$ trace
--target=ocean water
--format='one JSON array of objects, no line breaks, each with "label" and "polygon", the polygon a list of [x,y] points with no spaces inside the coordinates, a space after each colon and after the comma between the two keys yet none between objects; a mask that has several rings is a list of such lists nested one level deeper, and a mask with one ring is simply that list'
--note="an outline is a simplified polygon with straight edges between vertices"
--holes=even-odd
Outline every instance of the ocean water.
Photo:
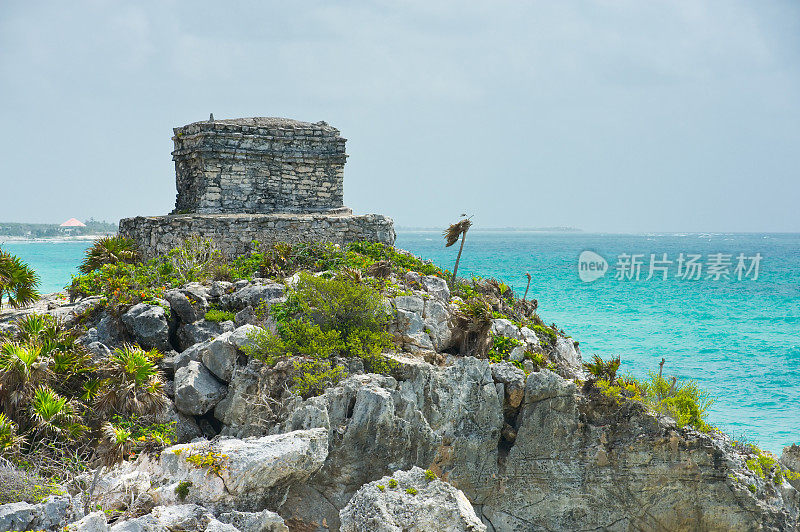
[{"label": "ocean water", "polygon": [[[521,296],[527,283],[526,271],[532,276],[528,297],[539,300],[539,313],[547,323],[554,322],[579,342],[585,360],[596,354],[605,357],[622,356],[622,372],[642,377],[657,369],[662,356],[666,360],[664,374],[697,381],[715,397],[710,421],[734,436],[743,438],[777,454],[784,446],[800,442],[800,234],[653,234],[631,235],[578,233],[494,232],[473,230],[468,234],[459,270],[460,277],[474,275],[501,278]],[[88,242],[26,243],[3,243],[3,248],[23,258],[42,275],[42,292],[61,290],[76,271]],[[399,231],[396,245],[451,270],[459,247],[445,248],[439,231]],[[590,283],[579,278],[578,259],[583,251],[593,251],[608,262],[606,275]],[[682,253],[687,261],[694,254],[702,268],[699,280],[679,278],[677,261]],[[706,278],[717,254],[722,254],[718,270],[724,274],[727,265],[728,278]],[[639,280],[630,268],[617,266],[627,263],[624,255],[634,256],[641,265]],[[654,276],[648,280],[651,253],[657,261],[666,257],[672,264],[655,262]],[[756,279],[754,269],[747,273],[755,256],[761,255]],[[738,280],[737,258],[741,253],[745,269]],[[617,279],[620,268],[626,275]]]}]

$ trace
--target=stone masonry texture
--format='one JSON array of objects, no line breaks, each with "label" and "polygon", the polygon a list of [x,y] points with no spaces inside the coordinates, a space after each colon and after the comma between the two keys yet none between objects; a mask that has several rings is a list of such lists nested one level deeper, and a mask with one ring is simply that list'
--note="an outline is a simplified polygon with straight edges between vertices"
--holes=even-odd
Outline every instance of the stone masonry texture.
[{"label": "stone masonry texture", "polygon": [[190,237],[209,238],[224,255],[231,257],[251,250],[253,240],[267,245],[280,241],[294,242],[317,241],[341,244],[362,240],[394,244],[395,234],[391,218],[375,214],[353,215],[351,210],[343,205],[343,172],[346,159],[345,142],[337,129],[324,122],[311,123],[282,118],[257,117],[198,122],[174,129],[174,152],[177,193],[175,210],[168,216],[126,218],[120,221],[119,234],[134,239],[145,257],[150,258],[167,252]]},{"label": "stone masonry texture", "polygon": [[174,129],[174,158],[176,171],[177,199],[174,214],[191,213],[217,214],[226,213],[303,213],[332,211],[343,207],[343,171],[346,158],[345,141],[336,129],[321,121],[315,124],[280,118],[248,118],[200,122]]},{"label": "stone masonry texture", "polygon": [[191,236],[210,238],[216,247],[227,257],[237,256],[251,250],[253,240],[266,245],[281,241],[292,242],[330,242],[341,245],[351,242],[365,240],[394,245],[395,233],[391,218],[374,214],[357,216],[350,214],[274,214],[270,215],[178,215],[128,218],[120,221],[120,233],[136,241],[146,258],[166,253]]}]

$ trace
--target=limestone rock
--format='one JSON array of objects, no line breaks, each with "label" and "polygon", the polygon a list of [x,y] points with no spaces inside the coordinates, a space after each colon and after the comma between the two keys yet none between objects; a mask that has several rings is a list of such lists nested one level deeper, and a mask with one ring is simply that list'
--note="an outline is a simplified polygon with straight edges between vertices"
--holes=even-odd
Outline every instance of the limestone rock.
[{"label": "limestone rock", "polygon": [[556,364],[566,369],[572,374],[578,377],[582,377],[582,359],[579,351],[571,338],[566,338],[559,336],[557,339],[554,351],[550,356]]},{"label": "limestone rock", "polygon": [[122,316],[122,321],[129,333],[140,346],[146,349],[158,349],[165,352],[172,349],[169,340],[169,329],[164,309],[160,306],[143,303],[138,303]]},{"label": "limestone rock", "polygon": [[36,506],[25,502],[17,502],[0,506],[0,531],[18,531],[27,530],[29,526],[32,522],[36,513]]},{"label": "limestone rock", "polygon": [[531,351],[535,351],[541,348],[541,344],[537,336],[534,331],[527,327],[522,327],[520,330],[525,348],[526,350]]},{"label": "limestone rock", "polygon": [[491,331],[494,334],[522,341],[523,337],[519,327],[513,324],[510,320],[503,318],[493,319],[492,318]]},{"label": "limestone rock", "polygon": [[182,351],[190,348],[194,345],[210,340],[227,331],[224,324],[202,320],[192,323],[183,324],[178,327],[177,334],[179,347]]},{"label": "limestone rock", "polygon": [[119,346],[124,342],[125,336],[125,331],[122,324],[118,318],[109,314],[105,314],[100,320],[96,328],[96,334],[93,340],[104,344],[108,346],[115,347]]},{"label": "limestone rock", "polygon": [[[277,501],[282,497],[282,490],[291,485],[305,480],[322,465],[328,453],[328,435],[326,429],[313,429],[257,438],[240,439],[222,438],[212,443],[201,441],[166,448],[160,455],[160,469],[155,475],[164,481],[155,491],[158,500],[167,503],[176,499],[175,489],[180,481],[192,482],[185,501],[204,505],[209,508],[256,508],[272,497]],[[187,456],[216,452],[222,466],[218,474],[209,474],[205,468],[199,468],[187,461]]]},{"label": "limestone rock", "polygon": [[419,281],[425,291],[437,298],[446,302],[450,300],[450,290],[445,280],[439,276],[422,276]]},{"label": "limestone rock", "polygon": [[230,294],[223,295],[220,299],[222,306],[239,311],[249,306],[255,309],[263,302],[282,298],[284,294],[284,286],[277,283],[269,283],[267,284],[248,284],[241,288]]},{"label": "limestone rock", "polygon": [[227,392],[227,387],[216,379],[207,368],[200,363],[192,360],[185,366],[177,370],[175,374],[175,405],[177,410],[185,414],[196,415],[203,415],[209,411],[224,398]]},{"label": "limestone rock", "polygon": [[194,283],[182,289],[175,289],[169,290],[164,293],[164,298],[169,302],[171,310],[178,319],[186,324],[195,322],[203,319],[209,308],[209,304],[204,294],[204,290],[198,290],[196,286],[191,286],[197,283]]},{"label": "limestone rock", "polygon": [[452,346],[452,327],[450,322],[452,314],[448,305],[437,299],[427,299],[424,303],[423,315],[424,317],[424,327],[431,340],[433,346],[438,353]]},{"label": "limestone rock", "polygon": [[284,521],[278,514],[269,510],[264,510],[256,513],[235,511],[219,515],[219,521],[232,525],[241,532],[290,532]]},{"label": "limestone rock", "polygon": [[[423,469],[415,467],[408,471],[398,471],[366,485],[359,489],[344,509],[340,512],[341,532],[425,532],[430,531],[453,532],[484,532],[487,528],[476,515],[472,506],[464,493],[439,479],[428,480]],[[397,483],[396,487],[389,487],[389,483],[393,478]]]},{"label": "limestone rock", "polygon": [[250,324],[247,324],[240,326],[232,332],[229,338],[229,342],[235,346],[237,350],[242,351],[245,347],[253,344],[252,336],[264,330],[260,327]]},{"label": "limestone rock", "polygon": [[321,426],[329,429],[331,450],[323,466],[305,485],[292,488],[282,509],[307,522],[321,523],[323,518],[332,526],[336,526],[339,511],[362,485],[397,470],[416,466],[428,468],[435,464],[438,473],[443,474],[456,486],[480,500],[488,496],[498,473],[498,443],[503,422],[502,400],[498,395],[488,362],[468,357],[453,359],[453,365],[440,368],[412,359],[404,359],[398,373],[403,380],[371,374],[349,377],[320,396],[311,398],[295,407],[282,430],[294,430]]},{"label": "limestone rock", "polygon": [[494,381],[503,383],[506,402],[513,408],[519,407],[524,397],[525,391],[525,373],[517,367],[507,362],[503,362],[490,365]]},{"label": "limestone rock", "polygon": [[236,365],[238,355],[236,346],[230,340],[232,333],[227,332],[204,344],[200,351],[201,361],[217,378],[226,383],[230,381]]},{"label": "limestone rock", "polygon": [[87,515],[78,521],[70,524],[66,527],[66,532],[108,532],[109,528],[106,515],[103,511],[97,511]]},{"label": "limestone rock", "polygon": [[72,499],[68,496],[58,495],[57,496],[51,495],[42,503],[36,505],[37,510],[31,525],[35,530],[54,530],[59,529],[65,525],[73,516],[74,511]]}]

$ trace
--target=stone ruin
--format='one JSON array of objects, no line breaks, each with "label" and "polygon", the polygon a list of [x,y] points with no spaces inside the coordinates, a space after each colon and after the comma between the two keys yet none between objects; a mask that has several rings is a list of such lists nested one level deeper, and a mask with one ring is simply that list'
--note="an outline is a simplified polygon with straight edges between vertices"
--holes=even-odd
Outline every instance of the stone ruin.
[{"label": "stone ruin", "polygon": [[343,184],[346,141],[337,129],[324,122],[311,123],[282,118],[258,118],[199,121],[173,130],[177,193],[175,210],[168,216],[126,218],[120,221],[119,233],[136,241],[145,257],[149,258],[167,252],[192,236],[212,239],[216,247],[228,257],[249,251],[254,240],[266,245],[276,242],[324,241],[341,244],[361,240],[375,241],[393,245],[395,236],[392,220],[380,214],[353,215],[351,210],[343,205]]}]

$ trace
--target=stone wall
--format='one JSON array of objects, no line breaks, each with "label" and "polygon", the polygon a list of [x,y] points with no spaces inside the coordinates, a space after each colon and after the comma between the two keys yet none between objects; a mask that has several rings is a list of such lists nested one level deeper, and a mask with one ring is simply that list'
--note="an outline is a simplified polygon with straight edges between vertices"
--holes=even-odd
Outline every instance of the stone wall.
[{"label": "stone wall", "polygon": [[339,212],[343,205],[343,172],[346,159],[345,142],[337,129],[323,122],[310,123],[281,118],[243,118],[237,119],[198,122],[174,129],[174,158],[176,170],[177,199],[174,214],[193,213],[286,213]]},{"label": "stone wall", "polygon": [[266,245],[280,241],[294,242],[311,241],[321,241],[342,244],[361,240],[381,242],[390,245],[394,245],[395,235],[392,219],[382,215],[370,214],[358,216],[344,213],[340,214],[248,214],[231,215],[227,214],[205,215],[199,214],[128,218],[120,221],[119,233],[134,240],[147,258],[166,253],[192,235],[210,239],[227,258],[250,251],[252,241],[256,240]]}]

